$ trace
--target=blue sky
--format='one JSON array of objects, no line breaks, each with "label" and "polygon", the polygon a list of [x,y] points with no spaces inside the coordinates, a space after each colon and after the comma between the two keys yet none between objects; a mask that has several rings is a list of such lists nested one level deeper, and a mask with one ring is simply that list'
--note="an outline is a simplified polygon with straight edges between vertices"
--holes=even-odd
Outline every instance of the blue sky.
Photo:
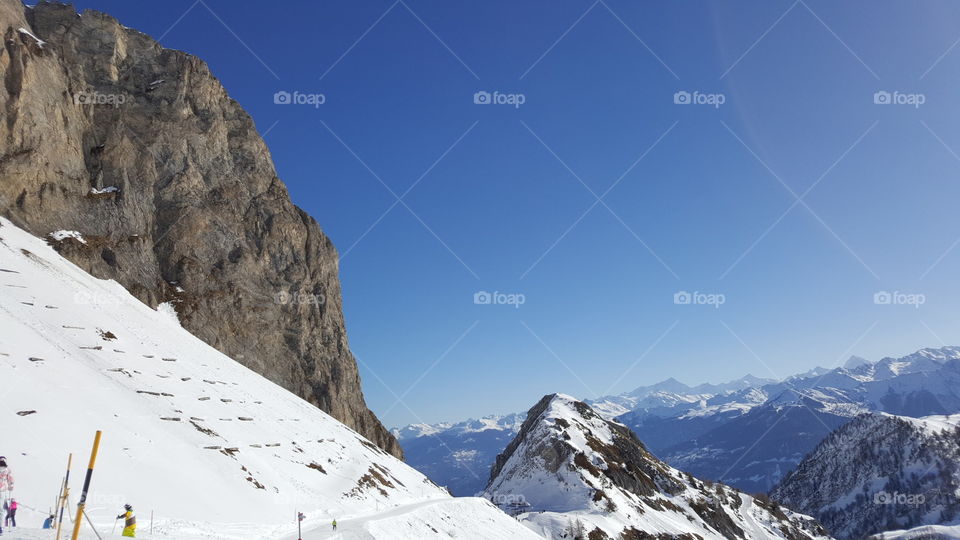
[{"label": "blue sky", "polygon": [[[111,0],[82,0],[76,6],[104,10],[124,23],[204,59],[229,91],[253,116],[295,201],[319,221],[341,251],[344,300],[351,346],[360,361],[367,401],[389,426],[526,410],[544,393],[560,391],[583,397],[620,392],[672,376],[687,383],[728,380],[749,373],[767,378],[840,363],[851,353],[873,359],[960,341],[956,276],[960,267],[960,219],[960,112],[955,89],[960,63],[960,5],[948,2],[826,1],[660,2],[328,2],[242,3],[213,0],[152,3]],[[474,304],[477,291],[522,295],[522,306]],[[277,91],[324,95],[321,106],[273,103]],[[477,91],[523,96],[523,105],[473,103]],[[674,303],[680,291],[703,293],[695,301],[723,300],[723,305]],[[677,91],[721,104],[674,104]],[[873,300],[882,291],[899,292],[888,305]],[[874,103],[878,91],[901,103]]]}]

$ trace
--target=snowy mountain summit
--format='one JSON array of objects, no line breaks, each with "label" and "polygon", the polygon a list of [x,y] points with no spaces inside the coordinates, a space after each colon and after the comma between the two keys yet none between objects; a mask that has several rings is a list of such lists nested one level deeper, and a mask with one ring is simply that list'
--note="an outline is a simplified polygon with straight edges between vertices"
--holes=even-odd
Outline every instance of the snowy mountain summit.
[{"label": "snowy mountain summit", "polygon": [[73,453],[73,503],[96,429],[104,434],[86,511],[100,531],[109,531],[125,502],[138,509],[142,533],[153,513],[156,538],[276,539],[295,538],[294,511],[305,512],[305,539],[326,538],[332,519],[339,520],[341,538],[377,539],[474,538],[524,539],[538,537],[485,500],[477,498],[454,499],[427,478],[321,410],[204,343],[181,326],[168,303],[155,310],[134,298],[118,282],[96,279],[61,256],[45,243],[0,217],[0,381],[4,382],[0,398],[0,448],[17,480],[13,494],[22,505],[17,518],[22,528],[2,538],[51,538],[26,530],[40,525],[62,479],[68,453]]},{"label": "snowy mountain summit", "polygon": [[760,539],[787,538],[793,540],[828,537],[822,527],[812,518],[792,512],[764,499],[756,499],[722,484],[704,482],[669,466],[652,455],[632,432],[621,424],[605,420],[588,405],[569,396],[554,393],[543,398],[530,410],[518,435],[497,458],[485,496],[515,514],[528,527],[548,537],[637,539],[646,538]]}]

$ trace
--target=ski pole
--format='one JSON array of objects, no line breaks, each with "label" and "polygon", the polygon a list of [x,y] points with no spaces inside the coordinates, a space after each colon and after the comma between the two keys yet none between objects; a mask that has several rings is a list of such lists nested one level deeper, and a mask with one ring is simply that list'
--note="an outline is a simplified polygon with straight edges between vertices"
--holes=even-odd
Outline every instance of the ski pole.
[{"label": "ski pole", "polygon": [[120,518],[116,518],[114,524],[111,534],[112,536],[115,532],[116,526],[117,526],[117,522],[118,522]]}]

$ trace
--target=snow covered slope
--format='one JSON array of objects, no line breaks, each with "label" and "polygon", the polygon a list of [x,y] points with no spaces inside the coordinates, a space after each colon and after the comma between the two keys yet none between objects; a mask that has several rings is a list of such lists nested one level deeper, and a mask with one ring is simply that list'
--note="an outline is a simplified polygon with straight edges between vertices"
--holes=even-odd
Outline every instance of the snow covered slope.
[{"label": "snow covered slope", "polygon": [[565,534],[594,538],[656,538],[761,539],[788,538],[792,540],[826,537],[821,527],[811,518],[794,513],[766,500],[756,499],[724,485],[702,482],[656,459],[626,426],[605,420],[588,405],[566,395],[547,395],[530,410],[520,433],[497,459],[485,496],[517,512],[520,519],[533,530],[561,537]]},{"label": "snow covered slope", "polygon": [[23,505],[18,517],[22,526],[38,526],[59,485],[69,452],[74,452],[73,489],[77,496],[95,430],[104,432],[87,511],[102,530],[109,530],[123,503],[131,503],[139,512],[141,531],[154,511],[157,535],[172,538],[280,538],[294,531],[293,515],[297,509],[306,513],[315,537],[324,537],[330,518],[352,525],[361,538],[425,538],[438,533],[455,538],[476,538],[479,525],[488,538],[533,538],[537,537],[482,499],[454,499],[419,473],[311,405],[222,354],[181,328],[171,309],[151,310],[114,282],[95,279],[61,257],[45,243],[0,218],[0,454],[6,455],[16,479],[15,495]]},{"label": "snow covered slope", "polygon": [[[915,528],[923,525],[954,524],[960,521],[960,428],[960,415],[927,417],[919,419],[880,414],[861,416],[832,433],[789,474],[771,494],[774,499],[815,516],[837,537],[853,539],[884,531]],[[907,536],[895,536],[897,538],[935,538],[923,536]]]}]

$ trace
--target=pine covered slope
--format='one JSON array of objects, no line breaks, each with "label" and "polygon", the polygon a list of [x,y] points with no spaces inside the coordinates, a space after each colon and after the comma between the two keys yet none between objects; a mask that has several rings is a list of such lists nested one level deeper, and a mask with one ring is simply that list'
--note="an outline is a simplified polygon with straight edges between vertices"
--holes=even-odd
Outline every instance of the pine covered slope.
[{"label": "pine covered slope", "polygon": [[[485,538],[533,538],[537,537],[483,499],[454,499],[416,471],[317,408],[207,345],[181,327],[168,303],[155,310],[140,302],[115,282],[96,279],[63,258],[42,241],[0,217],[0,429],[3,449],[16,479],[14,494],[22,504],[18,517],[22,527],[38,527],[58,487],[70,452],[74,453],[74,503],[95,430],[104,433],[87,509],[100,531],[109,530],[124,502],[135,505],[143,528],[152,510],[158,532],[170,538],[264,539],[291,535],[295,510],[307,513],[306,528],[326,530],[334,517],[361,538],[416,539],[434,536],[473,539],[480,530]],[[83,236],[60,230],[55,236],[72,236],[81,243]],[[12,537],[33,538],[25,530]]]},{"label": "pine covered slope", "polygon": [[519,513],[519,518],[534,531],[556,535],[574,533],[591,539],[616,538],[632,539],[649,538],[769,539],[773,538],[806,539],[826,537],[822,528],[811,518],[794,513],[764,499],[756,499],[724,485],[702,482],[656,459],[630,430],[623,425],[605,420],[588,405],[568,396],[557,394],[547,396],[531,409],[520,432],[496,461],[484,496]]},{"label": "pine covered slope", "polygon": [[927,417],[918,419],[881,414],[861,416],[833,433],[818,445],[771,493],[772,498],[792,507],[815,516],[837,537],[853,539],[884,531],[915,528],[924,525],[956,522],[960,516],[960,501],[957,496],[960,484],[960,415]]}]

